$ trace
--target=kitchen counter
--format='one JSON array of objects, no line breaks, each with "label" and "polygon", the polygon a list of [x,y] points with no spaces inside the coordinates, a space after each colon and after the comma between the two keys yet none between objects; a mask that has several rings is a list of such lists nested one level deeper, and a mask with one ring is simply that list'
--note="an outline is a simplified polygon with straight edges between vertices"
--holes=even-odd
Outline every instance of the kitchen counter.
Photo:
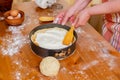
[{"label": "kitchen counter", "polygon": [[37,26],[41,25],[46,23],[40,23],[39,18],[41,16],[55,16],[62,10],[70,6],[65,3],[64,0],[59,0],[58,3],[51,8],[47,9],[44,10],[39,8],[34,2],[35,1],[21,3],[15,4],[13,5],[13,9],[19,9],[25,12],[25,19],[22,25],[18,26],[8,26],[4,20],[0,21],[0,80],[120,80],[120,54],[102,37],[91,25],[87,24],[78,28],[76,28],[76,30],[78,37],[76,45],[76,48],[73,54],[66,58],[62,60],[60,60],[60,66],[61,64],[60,70],[57,76],[51,77],[47,77],[41,74],[40,70],[39,69],[39,64],[42,58],[38,56],[31,50],[29,38],[28,36],[30,31]]}]

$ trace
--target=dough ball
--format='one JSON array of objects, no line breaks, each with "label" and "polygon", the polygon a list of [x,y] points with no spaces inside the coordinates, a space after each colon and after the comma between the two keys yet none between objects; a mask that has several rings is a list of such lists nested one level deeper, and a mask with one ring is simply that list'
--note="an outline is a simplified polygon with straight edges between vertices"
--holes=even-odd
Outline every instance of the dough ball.
[{"label": "dough ball", "polygon": [[56,76],[58,73],[60,68],[60,64],[58,60],[56,58],[52,57],[45,57],[41,62],[39,66],[40,68],[41,73],[46,76]]}]

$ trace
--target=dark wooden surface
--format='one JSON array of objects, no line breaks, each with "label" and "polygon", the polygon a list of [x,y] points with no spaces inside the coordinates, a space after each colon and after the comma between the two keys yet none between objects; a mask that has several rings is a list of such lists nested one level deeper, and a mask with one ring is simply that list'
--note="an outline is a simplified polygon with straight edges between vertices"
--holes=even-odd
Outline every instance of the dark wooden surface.
[{"label": "dark wooden surface", "polygon": [[13,0],[0,0],[0,12],[4,12],[10,10],[11,9]]}]

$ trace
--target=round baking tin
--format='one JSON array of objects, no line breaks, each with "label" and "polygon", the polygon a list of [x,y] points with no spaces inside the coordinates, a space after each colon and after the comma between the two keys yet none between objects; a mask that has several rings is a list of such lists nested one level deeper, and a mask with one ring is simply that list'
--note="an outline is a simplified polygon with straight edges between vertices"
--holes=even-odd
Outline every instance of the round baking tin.
[{"label": "round baking tin", "polygon": [[63,25],[51,23],[50,24],[46,24],[35,27],[30,33],[29,35],[31,48],[35,53],[36,54],[44,58],[44,57],[51,56],[52,56],[58,59],[62,59],[67,57],[71,54],[72,54],[75,49],[76,45],[75,47],[77,39],[77,35],[75,31],[74,30],[74,35],[75,39],[72,44],[64,48],[58,49],[48,49],[38,46],[33,42],[32,43],[31,36],[37,31],[43,29],[54,28],[55,27],[62,28],[68,30],[71,28],[65,25]]}]

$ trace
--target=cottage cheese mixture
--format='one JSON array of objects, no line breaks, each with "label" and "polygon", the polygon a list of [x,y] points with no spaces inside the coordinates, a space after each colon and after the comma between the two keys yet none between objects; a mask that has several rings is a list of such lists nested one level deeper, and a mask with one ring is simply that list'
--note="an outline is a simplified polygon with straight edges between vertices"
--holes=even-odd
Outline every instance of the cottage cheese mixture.
[{"label": "cottage cheese mixture", "polygon": [[67,47],[67,46],[62,44],[63,38],[64,40],[64,36],[66,35],[67,30],[60,28],[54,27],[56,28],[52,28],[39,30],[37,32],[36,31],[34,35],[32,35],[32,39],[33,37],[32,41],[39,46],[44,48],[51,49],[59,49]]}]

